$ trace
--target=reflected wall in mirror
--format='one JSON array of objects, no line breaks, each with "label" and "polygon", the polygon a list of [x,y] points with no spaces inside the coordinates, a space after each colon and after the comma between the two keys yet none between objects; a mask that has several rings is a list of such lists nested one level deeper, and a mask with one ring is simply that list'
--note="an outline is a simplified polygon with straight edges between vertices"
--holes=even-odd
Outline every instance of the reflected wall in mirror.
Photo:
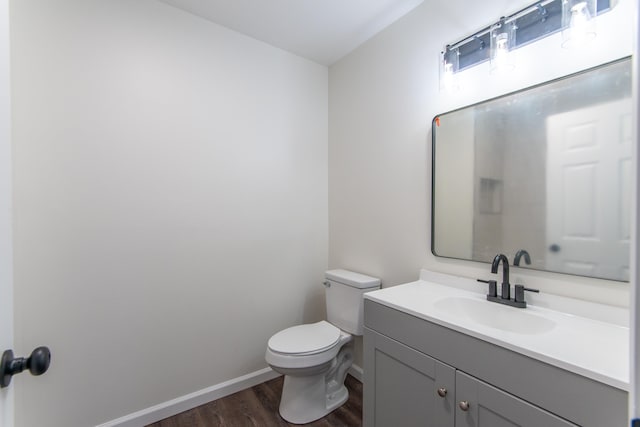
[{"label": "reflected wall in mirror", "polygon": [[437,116],[433,121],[432,251],[434,255],[489,263],[497,253],[505,253],[512,262],[527,268],[621,281],[629,281],[632,173],[632,138],[631,61],[627,58],[531,88]]}]

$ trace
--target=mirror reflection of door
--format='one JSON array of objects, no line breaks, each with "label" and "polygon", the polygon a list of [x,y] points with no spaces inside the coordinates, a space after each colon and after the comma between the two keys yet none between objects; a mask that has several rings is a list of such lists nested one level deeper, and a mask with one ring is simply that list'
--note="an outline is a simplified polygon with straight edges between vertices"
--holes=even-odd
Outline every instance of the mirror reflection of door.
[{"label": "mirror reflection of door", "polygon": [[616,280],[629,280],[629,256],[631,197],[632,109],[631,98],[553,115],[547,118],[547,243],[546,264],[550,270],[595,277],[607,277]]}]

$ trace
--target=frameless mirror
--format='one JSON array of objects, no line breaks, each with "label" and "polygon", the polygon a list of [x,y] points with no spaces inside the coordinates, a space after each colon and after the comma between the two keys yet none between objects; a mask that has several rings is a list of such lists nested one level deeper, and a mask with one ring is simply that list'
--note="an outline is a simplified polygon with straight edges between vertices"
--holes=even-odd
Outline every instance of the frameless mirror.
[{"label": "frameless mirror", "polygon": [[629,281],[632,173],[632,139],[631,60],[627,58],[557,80],[484,102],[436,116],[433,121],[432,253],[439,256],[484,262],[490,262],[497,253],[505,253],[513,264],[528,268],[621,281]]}]

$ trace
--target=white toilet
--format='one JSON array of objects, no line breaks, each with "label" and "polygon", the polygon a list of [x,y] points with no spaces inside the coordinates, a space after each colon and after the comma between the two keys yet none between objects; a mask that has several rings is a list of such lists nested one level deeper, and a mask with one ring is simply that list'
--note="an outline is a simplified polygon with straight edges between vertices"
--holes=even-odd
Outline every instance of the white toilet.
[{"label": "white toilet", "polygon": [[346,402],[349,395],[344,383],[347,372],[353,361],[352,345],[344,345],[352,341],[352,335],[363,335],[363,293],[380,288],[380,280],[366,275],[344,270],[329,270],[325,274],[327,321],[290,327],[273,335],[268,342],[265,358],[270,367],[285,376],[279,411],[281,416],[288,422],[296,424],[305,424],[323,417]]}]

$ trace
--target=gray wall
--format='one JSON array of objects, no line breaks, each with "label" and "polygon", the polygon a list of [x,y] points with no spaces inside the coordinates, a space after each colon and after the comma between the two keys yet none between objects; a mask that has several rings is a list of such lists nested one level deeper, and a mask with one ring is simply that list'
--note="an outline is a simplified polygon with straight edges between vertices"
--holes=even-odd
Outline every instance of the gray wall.
[{"label": "gray wall", "polygon": [[268,338],[282,328],[324,318],[323,273],[327,266],[327,68],[213,24],[155,0],[18,0],[11,3],[13,97],[16,354],[27,354],[38,345],[48,345],[54,354],[51,370],[37,381],[27,376],[16,377],[16,426],[84,427],[99,424],[267,367],[263,357]]}]

